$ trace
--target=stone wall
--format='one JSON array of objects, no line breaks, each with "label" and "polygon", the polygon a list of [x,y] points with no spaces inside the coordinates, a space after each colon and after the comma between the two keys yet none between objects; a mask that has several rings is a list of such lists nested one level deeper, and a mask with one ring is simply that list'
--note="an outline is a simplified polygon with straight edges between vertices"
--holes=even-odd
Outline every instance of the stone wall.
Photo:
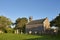
[{"label": "stone wall", "polygon": [[27,25],[26,28],[26,33],[31,33],[29,34],[33,33],[32,34],[42,33],[40,32],[44,31],[44,29],[43,24],[35,24],[33,25]]},{"label": "stone wall", "polygon": [[46,19],[43,23],[43,24],[45,28],[45,29],[49,29],[50,27],[50,23],[47,17]]}]

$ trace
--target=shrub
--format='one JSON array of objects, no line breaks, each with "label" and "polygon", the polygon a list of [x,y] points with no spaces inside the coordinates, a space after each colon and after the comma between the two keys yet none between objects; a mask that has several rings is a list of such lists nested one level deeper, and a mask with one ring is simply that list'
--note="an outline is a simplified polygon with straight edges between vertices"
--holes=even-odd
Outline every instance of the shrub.
[{"label": "shrub", "polygon": [[13,33],[13,29],[11,28],[6,28],[2,31],[4,31],[4,33]]}]

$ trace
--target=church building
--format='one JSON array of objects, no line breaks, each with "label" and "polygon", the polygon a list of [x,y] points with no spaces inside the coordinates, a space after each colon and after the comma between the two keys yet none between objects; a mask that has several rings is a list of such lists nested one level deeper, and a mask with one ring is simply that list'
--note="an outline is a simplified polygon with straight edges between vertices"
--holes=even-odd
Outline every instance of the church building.
[{"label": "church building", "polygon": [[43,33],[48,29],[50,28],[50,23],[47,17],[43,19],[33,20],[32,19],[34,18],[30,17],[29,16],[29,21],[26,26],[26,33],[31,34],[38,34]]}]

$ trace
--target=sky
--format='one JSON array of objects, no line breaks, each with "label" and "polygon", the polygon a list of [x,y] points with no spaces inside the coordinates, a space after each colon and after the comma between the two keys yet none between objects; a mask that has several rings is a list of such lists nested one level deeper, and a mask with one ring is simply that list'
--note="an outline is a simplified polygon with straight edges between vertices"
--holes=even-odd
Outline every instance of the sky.
[{"label": "sky", "polygon": [[60,12],[60,0],[0,0],[0,16],[5,16],[9,18],[10,18],[14,23],[16,19],[20,17],[20,18],[24,17],[29,18],[29,16],[32,16],[33,18],[33,20],[39,19],[43,18],[48,17],[48,18],[50,21],[56,17]]}]

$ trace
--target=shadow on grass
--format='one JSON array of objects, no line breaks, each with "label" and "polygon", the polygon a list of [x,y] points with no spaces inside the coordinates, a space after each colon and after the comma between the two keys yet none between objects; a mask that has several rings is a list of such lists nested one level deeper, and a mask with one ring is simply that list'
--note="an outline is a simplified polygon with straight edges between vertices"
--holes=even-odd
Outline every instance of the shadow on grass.
[{"label": "shadow on grass", "polygon": [[43,35],[43,36],[35,38],[25,39],[26,40],[60,40],[60,36],[58,34],[57,36],[53,35]]},{"label": "shadow on grass", "polygon": [[44,40],[46,39],[38,38],[33,38],[29,39],[24,39],[27,40]]}]

